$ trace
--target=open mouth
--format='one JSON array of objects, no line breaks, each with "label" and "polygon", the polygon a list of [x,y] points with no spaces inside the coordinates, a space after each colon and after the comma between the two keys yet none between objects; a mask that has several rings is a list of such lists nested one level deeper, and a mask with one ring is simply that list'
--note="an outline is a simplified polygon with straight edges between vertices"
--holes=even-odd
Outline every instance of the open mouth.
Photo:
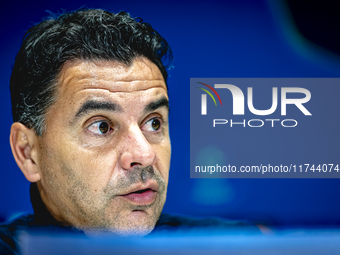
[{"label": "open mouth", "polygon": [[145,189],[143,189],[132,192],[125,195],[121,195],[121,197],[125,198],[130,201],[137,204],[141,205],[145,205],[153,203],[156,197],[157,192],[149,188]]},{"label": "open mouth", "polygon": [[[148,189],[139,190],[134,192],[131,192],[133,193],[140,194],[149,190],[152,191],[152,190],[148,188]],[[130,194],[131,194],[132,193],[130,193]]]}]

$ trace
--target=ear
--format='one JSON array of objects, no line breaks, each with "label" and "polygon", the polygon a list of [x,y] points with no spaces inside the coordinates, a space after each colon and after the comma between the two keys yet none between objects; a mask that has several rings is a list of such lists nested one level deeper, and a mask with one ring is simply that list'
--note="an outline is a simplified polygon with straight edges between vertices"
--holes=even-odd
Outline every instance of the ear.
[{"label": "ear", "polygon": [[10,143],[13,155],[16,162],[28,181],[35,182],[39,181],[41,177],[38,165],[36,164],[37,156],[38,141],[37,136],[33,130],[28,128],[24,125],[18,122],[12,124],[10,135]]}]

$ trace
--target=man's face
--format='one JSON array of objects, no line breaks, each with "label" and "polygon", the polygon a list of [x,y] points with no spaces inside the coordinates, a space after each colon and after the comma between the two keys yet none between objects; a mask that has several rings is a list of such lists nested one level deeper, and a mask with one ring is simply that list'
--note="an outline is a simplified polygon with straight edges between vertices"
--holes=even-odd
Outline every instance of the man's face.
[{"label": "man's face", "polygon": [[39,146],[37,164],[41,173],[41,180],[38,185],[43,200],[49,210],[56,219],[86,231],[102,230],[124,235],[145,235],[152,230],[161,213],[166,197],[171,150],[169,135],[168,112],[168,97],[165,82],[157,66],[146,58],[136,58],[131,66],[111,61],[76,61],[66,62],[59,76],[58,99],[47,111],[46,120],[46,130],[43,136],[38,138]]}]

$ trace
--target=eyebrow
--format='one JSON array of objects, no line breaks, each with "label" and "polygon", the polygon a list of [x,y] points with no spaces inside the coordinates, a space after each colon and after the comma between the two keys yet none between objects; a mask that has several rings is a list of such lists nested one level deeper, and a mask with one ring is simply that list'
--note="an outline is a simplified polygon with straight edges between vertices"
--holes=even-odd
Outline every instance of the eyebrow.
[{"label": "eyebrow", "polygon": [[166,97],[162,97],[162,98],[156,101],[152,102],[145,106],[144,111],[144,113],[151,112],[149,111],[154,111],[162,107],[166,107],[169,112],[169,102],[167,98]]},{"label": "eyebrow", "polygon": [[[121,112],[123,111],[122,107],[116,103],[104,101],[98,101],[90,100],[85,102],[75,115],[71,123],[73,123],[80,117],[92,111],[105,110]],[[162,107],[166,107],[169,112],[169,103],[167,98],[166,97],[162,97],[162,98],[156,101],[152,102],[145,106],[144,110],[144,114],[148,112],[153,111]]]},{"label": "eyebrow", "polygon": [[78,111],[75,116],[75,120],[76,119],[85,114],[91,111],[104,110],[114,111],[118,111],[121,112],[122,110],[121,106],[117,104],[112,102],[103,101],[99,101],[89,100],[91,101],[86,101]]}]

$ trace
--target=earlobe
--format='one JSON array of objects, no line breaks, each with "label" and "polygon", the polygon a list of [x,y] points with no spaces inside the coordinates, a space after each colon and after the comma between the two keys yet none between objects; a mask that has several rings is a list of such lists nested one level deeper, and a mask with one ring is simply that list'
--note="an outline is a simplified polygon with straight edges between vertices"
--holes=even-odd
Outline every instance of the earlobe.
[{"label": "earlobe", "polygon": [[12,124],[10,135],[10,143],[13,155],[16,162],[28,181],[33,182],[37,182],[41,179],[39,168],[36,161],[36,157],[37,153],[36,150],[38,143],[36,135],[33,130],[28,128],[24,125],[20,123],[16,122]]}]

